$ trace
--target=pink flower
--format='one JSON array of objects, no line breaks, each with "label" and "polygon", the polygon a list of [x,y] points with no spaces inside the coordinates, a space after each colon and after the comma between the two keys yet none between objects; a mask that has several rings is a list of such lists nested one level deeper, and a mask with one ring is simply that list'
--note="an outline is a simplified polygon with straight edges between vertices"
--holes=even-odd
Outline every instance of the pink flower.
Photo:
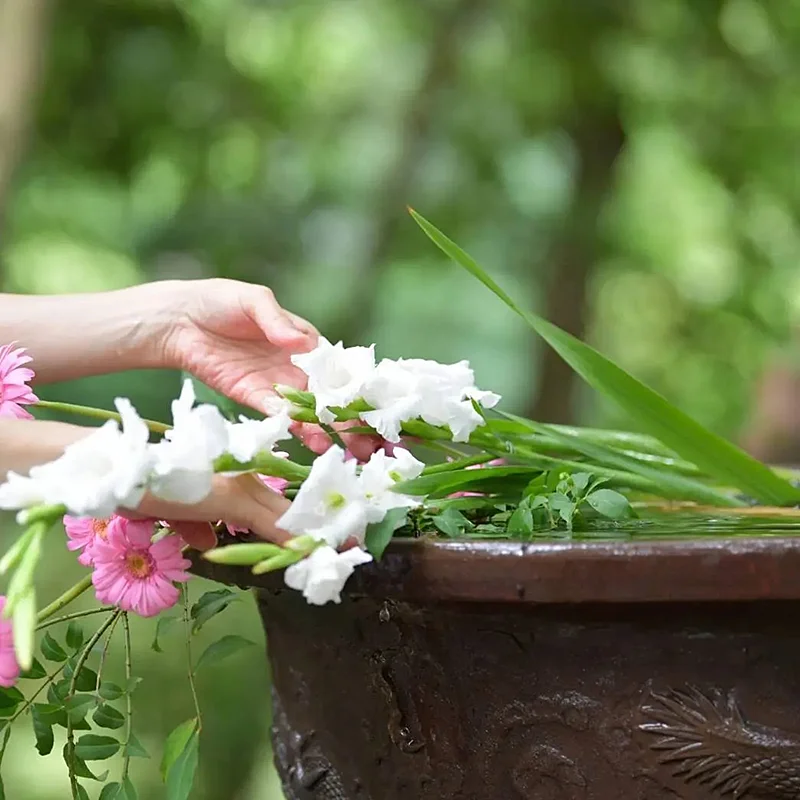
[{"label": "pink flower", "polygon": [[109,518],[98,519],[83,517],[75,517],[67,515],[62,519],[69,540],[67,544],[68,549],[72,551],[83,550],[77,559],[83,566],[92,566],[93,562],[92,552],[96,539],[106,540],[109,526],[113,520],[118,518],[116,514]]},{"label": "pink flower", "polygon": [[[16,658],[13,641],[13,632],[11,620],[0,617],[0,687],[9,688],[15,684],[20,674],[20,669]],[[0,616],[3,612],[6,602],[6,596],[0,596]]]},{"label": "pink flower", "polygon": [[31,390],[26,383],[34,377],[34,370],[22,366],[32,361],[23,348],[15,348],[13,343],[0,347],[0,418],[7,417],[26,419],[31,418],[31,414],[21,407],[25,404],[30,404],[38,402],[38,398]]},{"label": "pink flower", "polygon": [[[267,476],[258,474],[257,476],[263,484],[277,493],[282,495],[285,491],[290,481],[283,478],[271,476]],[[236,526],[229,523],[225,523],[228,532],[232,535],[239,533],[243,533],[248,531],[248,529]]]},{"label": "pink flower", "polygon": [[191,562],[182,556],[183,540],[177,535],[168,535],[153,544],[152,537],[155,527],[154,521],[132,521],[116,516],[108,524],[105,538],[96,537],[92,549],[94,569],[92,578],[98,600],[147,617],[151,617],[175,605],[180,597],[174,582],[185,582],[190,578],[186,571]]}]

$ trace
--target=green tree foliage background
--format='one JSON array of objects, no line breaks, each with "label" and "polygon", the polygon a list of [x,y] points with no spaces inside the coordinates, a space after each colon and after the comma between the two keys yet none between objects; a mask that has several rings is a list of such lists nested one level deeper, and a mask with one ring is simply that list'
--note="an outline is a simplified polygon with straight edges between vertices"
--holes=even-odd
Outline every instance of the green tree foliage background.
[{"label": "green tree foliage background", "polygon": [[[412,204],[471,252],[539,312],[585,338],[714,430],[738,438],[747,425],[756,381],[775,355],[790,352],[791,331],[800,323],[800,185],[796,173],[800,135],[800,2],[744,0],[608,0],[599,3],[363,0],[63,0],[49,8],[48,35],[37,43],[46,61],[31,124],[8,196],[0,199],[3,289],[18,292],[68,292],[109,289],[149,280],[219,275],[271,285],[284,305],[312,320],[328,337],[357,345],[376,341],[381,354],[472,360],[481,385],[502,392],[510,408],[543,418],[626,426],[627,421],[576,386],[568,372],[503,307],[441,258],[404,212]],[[201,686],[206,714],[199,799],[267,800],[279,797],[268,763],[268,674],[260,651],[217,667]],[[155,751],[163,734],[189,713],[178,639],[160,656],[149,649],[152,625],[139,625],[143,741]],[[148,416],[164,418],[179,377],[139,372],[55,387],[43,396],[99,404],[128,393]],[[6,756],[10,797],[63,798],[63,776],[57,755],[34,765],[32,748]],[[256,612],[243,606],[227,612],[245,632],[259,638]],[[53,595],[64,585],[64,555],[55,545],[50,562]],[[155,769],[140,768],[143,797],[158,797]]]}]

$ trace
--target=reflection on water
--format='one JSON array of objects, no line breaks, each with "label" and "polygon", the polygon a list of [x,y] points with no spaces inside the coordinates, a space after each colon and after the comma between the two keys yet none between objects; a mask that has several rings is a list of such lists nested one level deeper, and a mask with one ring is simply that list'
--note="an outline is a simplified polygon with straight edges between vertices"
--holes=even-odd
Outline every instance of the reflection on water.
[{"label": "reflection on water", "polygon": [[732,514],[701,515],[697,513],[644,510],[639,509],[640,518],[622,521],[593,521],[591,530],[568,532],[543,531],[532,536],[536,540],[611,540],[688,538],[709,537],[723,538],[782,537],[800,535],[800,516],[756,516]]}]

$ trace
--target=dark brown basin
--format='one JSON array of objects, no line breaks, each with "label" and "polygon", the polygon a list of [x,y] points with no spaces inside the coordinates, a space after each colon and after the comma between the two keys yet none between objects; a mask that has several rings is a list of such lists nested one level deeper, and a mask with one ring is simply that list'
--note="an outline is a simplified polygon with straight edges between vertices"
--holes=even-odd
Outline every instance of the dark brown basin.
[{"label": "dark brown basin", "polygon": [[200,571],[223,582],[255,587],[267,635],[274,680],[276,759],[288,800],[515,800],[699,799],[716,797],[800,798],[800,537],[763,536],[619,542],[522,544],[506,542],[460,543],[395,542],[380,564],[361,569],[350,582],[341,606],[309,607],[297,593],[283,588],[281,575],[253,577],[248,570],[197,564]]}]

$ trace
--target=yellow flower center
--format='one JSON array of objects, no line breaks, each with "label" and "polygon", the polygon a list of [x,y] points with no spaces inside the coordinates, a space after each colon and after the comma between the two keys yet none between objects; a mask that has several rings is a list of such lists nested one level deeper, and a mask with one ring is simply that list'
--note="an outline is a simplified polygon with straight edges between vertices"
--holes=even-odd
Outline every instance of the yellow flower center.
[{"label": "yellow flower center", "polygon": [[341,508],[347,503],[346,498],[342,494],[338,493],[330,493],[327,498],[329,509],[336,510]]},{"label": "yellow flower center", "polygon": [[94,536],[105,540],[107,537],[107,529],[110,521],[107,517],[102,519],[92,519],[92,531]]},{"label": "yellow flower center", "polygon": [[147,554],[139,552],[131,552],[125,558],[127,570],[134,578],[142,579],[147,578],[153,571],[152,559]]}]

